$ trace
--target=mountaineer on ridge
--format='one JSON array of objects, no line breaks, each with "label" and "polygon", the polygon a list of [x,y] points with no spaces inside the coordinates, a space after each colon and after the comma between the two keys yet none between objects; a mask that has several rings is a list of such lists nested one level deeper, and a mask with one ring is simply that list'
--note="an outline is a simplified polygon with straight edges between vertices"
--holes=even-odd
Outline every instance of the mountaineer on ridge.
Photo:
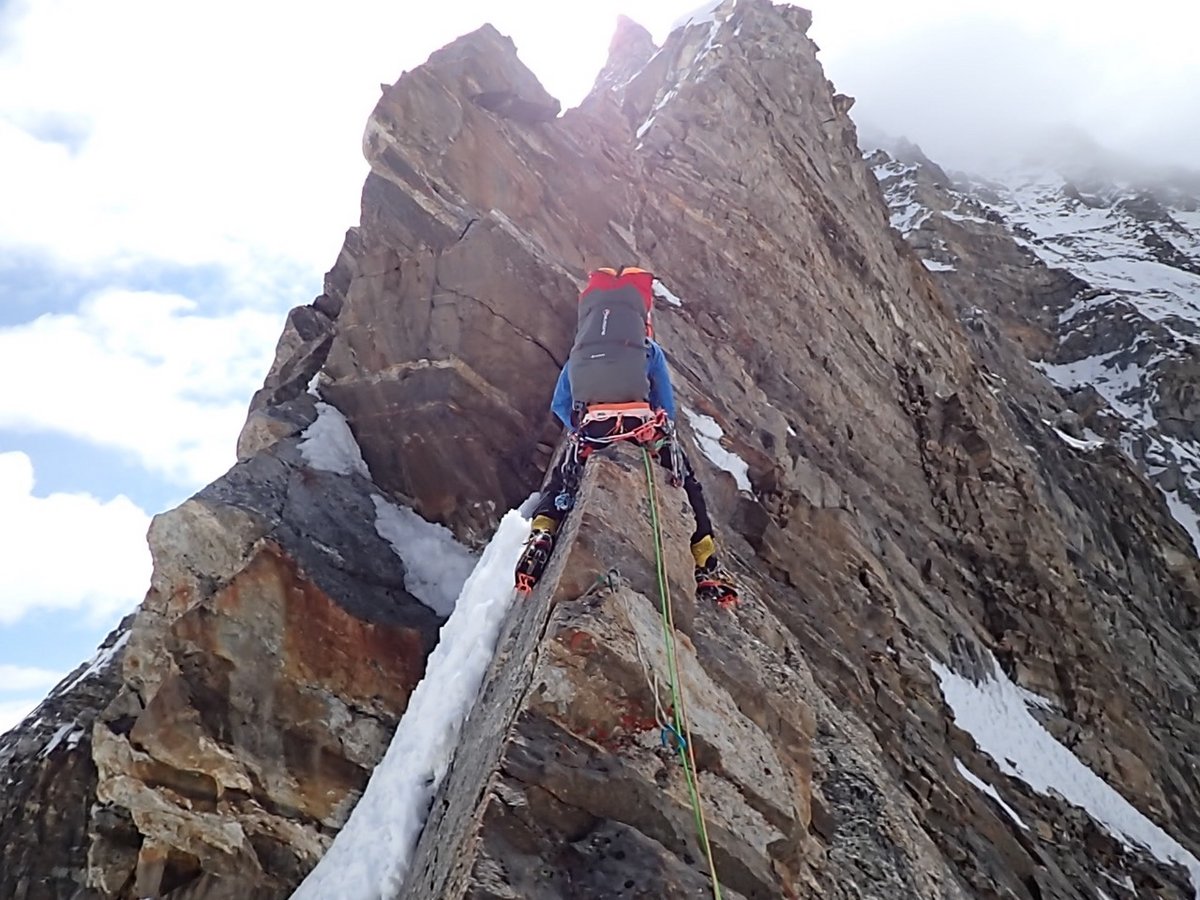
[{"label": "mountaineer on ridge", "polygon": [[516,570],[517,588],[525,593],[531,591],[547,565],[561,521],[574,504],[584,464],[591,452],[627,440],[654,451],[660,464],[671,472],[671,484],[684,488],[697,524],[691,539],[698,598],[728,606],[737,602],[736,585],[716,556],[713,532],[701,486],[679,443],[674,423],[676,408],[664,351],[654,339],[651,320],[654,274],[638,267],[600,268],[592,272],[580,295],[576,339],[555,388],[551,409],[569,431],[569,443],[559,464],[553,469],[534,514],[531,533]]}]

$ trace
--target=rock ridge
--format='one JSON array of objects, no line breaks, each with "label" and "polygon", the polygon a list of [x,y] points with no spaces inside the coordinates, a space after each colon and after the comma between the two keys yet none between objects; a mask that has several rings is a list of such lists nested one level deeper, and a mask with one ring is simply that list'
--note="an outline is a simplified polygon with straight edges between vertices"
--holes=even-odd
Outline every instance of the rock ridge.
[{"label": "rock ridge", "polygon": [[[234,469],[152,526],[156,574],[102,696],[79,764],[98,773],[51,783],[75,812],[61,856],[84,896],[285,897],[322,854],[366,784],[432,648],[442,617],[416,595],[411,560],[379,531],[379,510],[404,505],[478,550],[504,514],[534,490],[560,435],[546,408],[570,344],[579,282],[594,264],[638,261],[657,271],[668,292],[653,315],[674,376],[682,434],[708,494],[724,558],[745,588],[745,603],[731,615],[690,603],[689,521],[679,492],[663,492],[663,529],[700,780],[709,804],[717,870],[731,897],[1187,897],[1200,874],[1195,699],[1200,563],[1161,495],[1129,459],[1072,425],[1069,404],[1027,360],[1055,346],[1061,312],[1083,299],[1080,277],[1038,265],[979,199],[958,208],[940,175],[902,186],[912,202],[889,211],[888,160],[862,160],[846,96],[835,94],[815,57],[807,11],[759,0],[727,0],[679,25],[659,49],[628,25],[590,96],[564,114],[491,26],[461,38],[385,89],[366,127],[361,223],[349,231],[320,298],[289,316],[263,389],[253,399]],[[512,608],[493,666],[420,842],[402,897],[698,897],[709,891],[678,772],[662,755],[653,699],[655,601],[638,462],[621,453],[596,461],[543,592]],[[25,898],[51,897],[62,880],[24,849],[10,869]],[[921,229],[935,207],[982,221],[976,235]],[[1022,749],[1037,744],[1068,767],[1045,778]],[[588,591],[612,567],[621,575],[610,590]],[[990,731],[974,713],[1001,708]]]}]

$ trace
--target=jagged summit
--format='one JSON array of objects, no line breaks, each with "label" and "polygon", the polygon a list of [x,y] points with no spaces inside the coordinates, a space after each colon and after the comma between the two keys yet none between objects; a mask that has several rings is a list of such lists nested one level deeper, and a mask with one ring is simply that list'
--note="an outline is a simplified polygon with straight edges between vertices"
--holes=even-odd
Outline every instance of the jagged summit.
[{"label": "jagged summit", "polygon": [[640,71],[659,49],[648,30],[633,20],[623,15],[618,17],[617,27],[609,46],[607,62],[597,77],[589,97],[605,91],[617,91],[625,85]]},{"label": "jagged summit", "polygon": [[[699,896],[742,898],[1190,897],[1200,876],[1194,687],[1199,678],[1200,564],[1157,489],[1122,454],[1070,432],[1068,403],[1028,362],[1026,347],[1054,347],[1057,311],[1079,299],[1077,277],[1042,266],[980,200],[959,200],[930,179],[912,185],[904,210],[888,210],[886,196],[919,167],[860,156],[854,126],[817,62],[805,11],[760,0],[726,0],[711,18],[692,19],[653,53],[632,31],[610,84],[563,114],[495,29],[478,29],[386,88],[366,127],[361,222],[349,232],[319,299],[289,315],[263,389],[254,396],[234,469],[153,526],[154,582],[118,654],[91,730],[72,745],[33,738],[1,759],[28,816],[3,798],[1,895],[274,899],[288,895],[327,851],[367,787],[390,744],[421,765],[405,774],[413,797],[373,832],[405,841],[361,847],[368,898]],[[679,658],[713,863],[701,852],[686,780],[662,741],[659,564],[651,545],[642,461],[627,452],[596,461],[541,589],[516,604],[504,584],[468,587],[467,570],[487,573],[561,436],[546,408],[574,331],[577,289],[589,266],[617,261],[652,267],[670,291],[654,318],[723,549],[746,600],[734,614],[694,603],[683,498],[662,486],[663,577],[676,600]],[[497,647],[476,690],[463,690],[464,659],[453,656],[468,596],[497,613]],[[465,695],[470,717],[445,716],[419,752],[404,753],[426,701],[413,698],[429,667],[426,694]],[[924,197],[943,197],[941,219],[995,224],[972,239],[928,231],[935,209]],[[95,781],[54,775],[94,769]]]}]

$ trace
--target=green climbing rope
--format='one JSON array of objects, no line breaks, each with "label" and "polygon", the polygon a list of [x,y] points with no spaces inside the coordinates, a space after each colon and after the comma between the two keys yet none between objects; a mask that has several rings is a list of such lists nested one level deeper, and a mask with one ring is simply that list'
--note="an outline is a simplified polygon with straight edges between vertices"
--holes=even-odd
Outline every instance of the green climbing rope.
[{"label": "green climbing rope", "polygon": [[658,515],[657,488],[648,451],[643,447],[642,452],[647,481],[647,489],[660,596],[660,607],[668,667],[668,673],[675,724],[676,741],[688,788],[699,839],[708,864],[711,878],[714,900],[721,900],[722,896],[720,883],[717,875],[703,810],[698,777],[676,660],[673,615],[668,581],[666,577],[661,533]]}]

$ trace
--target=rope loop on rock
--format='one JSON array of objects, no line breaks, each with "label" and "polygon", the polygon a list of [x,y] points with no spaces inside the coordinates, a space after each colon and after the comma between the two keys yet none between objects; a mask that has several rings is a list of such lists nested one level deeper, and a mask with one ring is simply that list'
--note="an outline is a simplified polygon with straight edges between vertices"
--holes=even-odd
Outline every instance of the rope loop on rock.
[{"label": "rope loop on rock", "polygon": [[685,775],[699,839],[709,867],[714,900],[721,900],[722,895],[720,882],[717,875],[704,814],[698,775],[677,665],[672,607],[668,580],[666,576],[661,531],[658,513],[658,494],[649,452],[641,447],[647,482],[648,501],[654,544],[663,632],[671,694],[674,724],[663,722],[663,736],[665,744],[667,727],[677,739],[676,744]]}]

